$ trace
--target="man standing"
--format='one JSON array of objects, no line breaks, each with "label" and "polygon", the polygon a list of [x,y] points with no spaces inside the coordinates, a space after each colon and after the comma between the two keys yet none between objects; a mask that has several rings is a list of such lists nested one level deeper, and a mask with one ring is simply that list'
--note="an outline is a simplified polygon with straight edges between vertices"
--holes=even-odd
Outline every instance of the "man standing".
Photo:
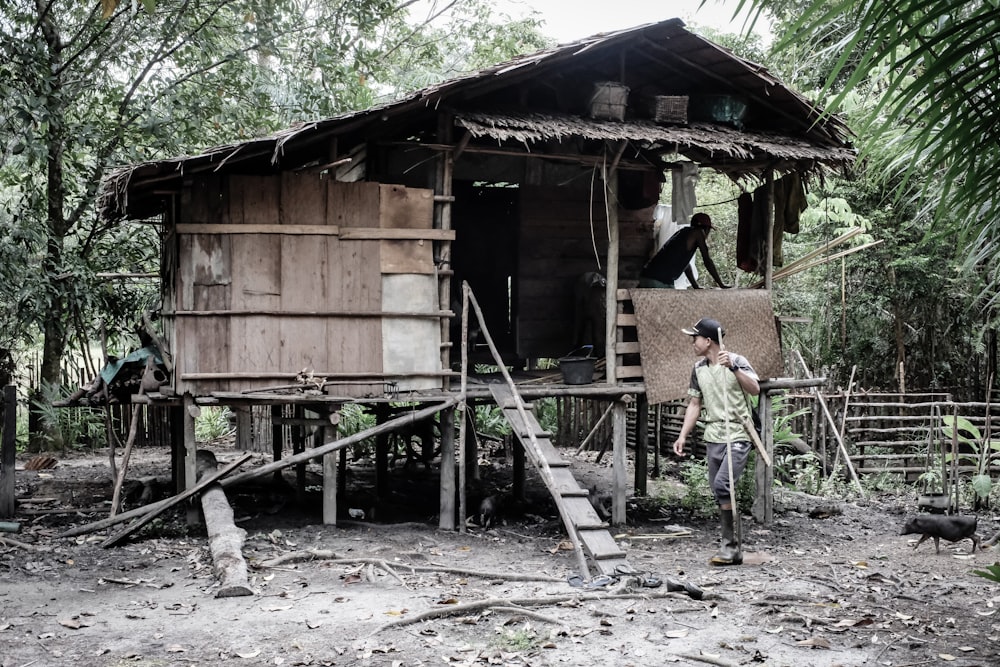
[{"label": "man standing", "polygon": [[707,244],[707,237],[712,228],[711,218],[706,213],[698,213],[693,215],[689,226],[679,229],[644,266],[640,274],[639,287],[671,288],[682,273],[686,275],[693,288],[699,288],[691,267],[691,262],[696,250],[700,251],[704,265],[719,287],[724,288],[731,287],[723,282],[713,261],[710,256]]},{"label": "man standing", "polygon": [[731,490],[745,468],[752,445],[744,426],[751,416],[746,394],[758,395],[760,391],[757,375],[745,357],[725,350],[721,344],[722,329],[720,323],[711,318],[702,318],[691,328],[682,329],[683,333],[691,336],[696,356],[700,357],[693,367],[688,391],[689,399],[680,433],[672,447],[678,456],[684,456],[684,445],[700,417],[703,421],[707,455],[709,483],[720,510],[722,539],[720,549],[710,560],[711,565],[737,565],[742,563],[739,517],[734,511]]}]

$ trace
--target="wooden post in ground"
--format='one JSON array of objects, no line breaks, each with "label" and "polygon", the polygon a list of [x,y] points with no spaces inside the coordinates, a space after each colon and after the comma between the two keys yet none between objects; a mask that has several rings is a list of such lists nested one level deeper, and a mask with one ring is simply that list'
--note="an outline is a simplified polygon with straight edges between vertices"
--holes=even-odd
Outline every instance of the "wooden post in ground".
[{"label": "wooden post in ground", "polygon": [[[195,419],[200,413],[200,409],[195,403],[192,394],[184,394],[182,402],[183,408],[184,459],[183,476],[185,490],[191,489],[197,484]],[[199,513],[196,505],[188,504],[187,513],[187,525],[192,526],[199,524]]]},{"label": "wooden post in ground", "polygon": [[[762,458],[758,456],[755,471],[756,497],[752,509],[752,513],[756,521],[764,525],[771,525],[773,521],[773,495],[772,491],[774,481],[773,466],[765,464]],[[766,452],[772,461],[774,457],[773,418],[770,396],[766,391],[762,391],[759,396],[758,410],[762,426],[760,437]]]},{"label": "wooden post in ground", "polygon": [[636,496],[647,496],[648,460],[648,444],[649,440],[648,433],[649,404],[645,393],[637,395],[635,431],[635,469],[634,492]]},{"label": "wooden post in ground", "polygon": [[[330,452],[322,456],[323,478],[323,524],[328,525],[337,525],[337,519],[338,461],[340,456],[337,452]],[[321,427],[319,431],[321,444],[325,444],[326,427]],[[337,426],[330,427],[336,432]]]},{"label": "wooden post in ground", "polygon": [[8,385],[3,388],[3,407],[2,440],[0,440],[0,519],[6,519],[13,518],[15,511],[15,475],[16,453],[16,386]]},{"label": "wooden post in ground", "polygon": [[443,530],[454,530],[456,526],[456,502],[457,496],[455,454],[455,435],[454,431],[455,409],[452,405],[441,412],[441,446],[440,469],[439,528]]},{"label": "wooden post in ground", "polygon": [[612,412],[612,476],[613,480],[612,489],[612,524],[617,525],[623,525],[626,520],[626,490],[627,482],[626,471],[627,467],[626,454],[626,406],[624,401],[616,399]]},{"label": "wooden post in ground", "polygon": [[[376,495],[378,499],[384,499],[388,497],[390,488],[389,481],[389,450],[391,434],[384,432],[375,437],[375,483]],[[385,424],[390,418],[390,411],[388,403],[379,403],[375,407],[377,425]]]}]

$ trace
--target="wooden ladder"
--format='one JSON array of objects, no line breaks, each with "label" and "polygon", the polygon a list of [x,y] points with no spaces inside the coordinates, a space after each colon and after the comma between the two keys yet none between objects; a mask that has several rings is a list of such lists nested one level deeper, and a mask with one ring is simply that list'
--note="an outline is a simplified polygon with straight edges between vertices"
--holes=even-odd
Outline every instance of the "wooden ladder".
[{"label": "wooden ladder", "polygon": [[579,545],[590,560],[598,574],[614,575],[633,571],[624,554],[609,531],[609,526],[599,516],[590,502],[588,490],[581,487],[573,475],[569,461],[563,459],[551,440],[551,434],[543,430],[532,413],[524,408],[524,403],[508,384],[489,384],[490,391],[522,445],[528,457],[538,470],[557,506],[567,531],[574,543]]}]

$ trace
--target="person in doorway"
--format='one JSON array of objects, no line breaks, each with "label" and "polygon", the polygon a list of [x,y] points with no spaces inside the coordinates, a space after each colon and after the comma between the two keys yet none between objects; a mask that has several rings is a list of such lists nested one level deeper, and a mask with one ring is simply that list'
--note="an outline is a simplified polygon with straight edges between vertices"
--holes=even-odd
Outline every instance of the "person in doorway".
[{"label": "person in doorway", "polygon": [[724,284],[710,255],[707,243],[707,237],[712,228],[711,217],[704,213],[697,213],[692,216],[690,225],[679,229],[657,252],[643,268],[640,274],[639,287],[666,288],[674,288],[674,282],[684,273],[693,288],[699,289],[691,264],[695,251],[700,251],[704,265],[719,287],[727,288],[732,286]]},{"label": "person in doorway", "polygon": [[692,370],[688,392],[689,398],[679,436],[673,444],[674,453],[683,458],[685,444],[700,417],[704,424],[704,437],[707,453],[709,484],[720,511],[722,539],[720,549],[710,560],[711,565],[738,565],[742,563],[741,536],[738,513],[733,504],[731,489],[744,470],[752,447],[745,425],[752,423],[748,395],[759,395],[760,389],[757,374],[745,357],[725,350],[721,343],[724,333],[719,321],[703,317],[693,327],[682,329],[684,334],[691,336],[695,354],[700,357]]}]

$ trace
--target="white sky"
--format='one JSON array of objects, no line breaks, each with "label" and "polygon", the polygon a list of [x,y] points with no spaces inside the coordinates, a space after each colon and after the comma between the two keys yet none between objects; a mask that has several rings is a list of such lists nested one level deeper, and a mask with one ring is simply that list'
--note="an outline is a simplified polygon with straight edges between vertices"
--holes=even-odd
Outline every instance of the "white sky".
[{"label": "white sky", "polygon": [[[733,22],[733,16],[739,0],[707,0],[704,7],[700,8],[701,0],[496,0],[495,7],[515,18],[528,15],[533,8],[544,22],[542,31],[561,43],[580,39],[599,33],[634,27],[643,24],[679,17],[689,27],[693,25],[707,26],[727,32],[738,33],[743,31],[743,16]],[[763,34],[763,30],[758,26],[755,30]]]}]

